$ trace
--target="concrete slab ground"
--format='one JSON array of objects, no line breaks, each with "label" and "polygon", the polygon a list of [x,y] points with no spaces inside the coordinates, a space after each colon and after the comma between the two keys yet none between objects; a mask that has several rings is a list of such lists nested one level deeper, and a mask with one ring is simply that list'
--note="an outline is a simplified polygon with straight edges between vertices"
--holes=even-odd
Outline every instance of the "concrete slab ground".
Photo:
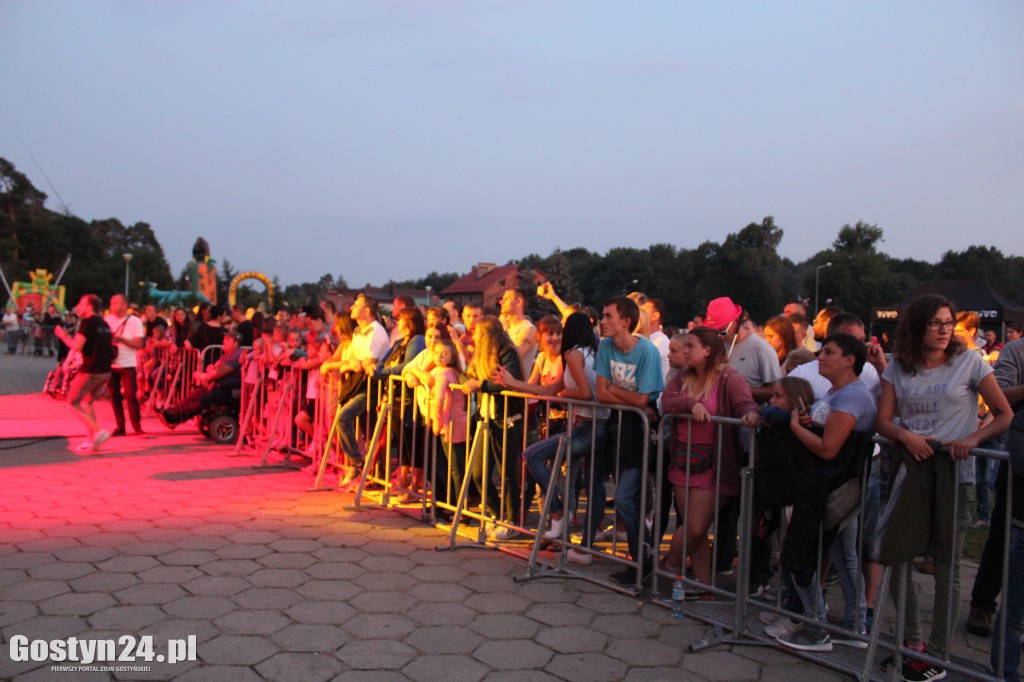
[{"label": "concrete slab ground", "polygon": [[[143,422],[150,436],[113,438],[96,454],[83,457],[72,452],[80,437],[10,438],[11,424],[18,420],[18,398],[0,396],[0,679],[35,680],[399,680],[438,681],[565,680],[837,680],[845,678],[818,665],[771,648],[729,644],[690,654],[685,647],[705,635],[705,626],[692,619],[674,620],[667,610],[586,582],[561,580],[515,581],[527,568],[523,560],[491,549],[438,550],[446,534],[405,514],[386,510],[345,510],[352,497],[334,492],[306,493],[312,476],[298,471],[254,468],[255,457],[230,457],[232,449],[213,445],[185,426],[170,433],[151,418]],[[33,640],[115,640],[118,654],[151,637],[153,661],[97,663],[67,672],[54,667],[79,663],[12,660],[11,641],[20,636]],[[0,391],[13,392],[42,379],[36,375],[51,363],[12,355],[0,367]],[[46,414],[56,433],[78,433],[66,404],[50,400]],[[193,637],[196,659],[169,664],[165,658]],[[106,404],[97,410],[110,422]]]}]

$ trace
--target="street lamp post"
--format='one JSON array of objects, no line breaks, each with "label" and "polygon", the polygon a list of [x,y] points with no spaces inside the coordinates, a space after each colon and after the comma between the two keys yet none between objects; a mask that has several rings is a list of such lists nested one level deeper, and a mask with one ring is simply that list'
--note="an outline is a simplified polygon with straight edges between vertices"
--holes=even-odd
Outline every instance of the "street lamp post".
[{"label": "street lamp post", "polygon": [[125,286],[124,295],[127,300],[129,296],[130,260],[131,262],[133,255],[129,253],[124,253],[122,256],[125,262]]},{"label": "street lamp post", "polygon": [[825,268],[831,267],[833,264],[829,261],[824,264],[816,267],[815,287],[814,310],[815,315],[819,310],[818,306],[819,300],[819,289],[820,271]]},{"label": "street lamp post", "polygon": [[426,290],[427,308],[432,307],[431,291],[432,287],[430,285],[426,285]]},{"label": "street lamp post", "polygon": [[632,281],[624,285],[622,289],[623,294],[627,294],[629,289],[634,289],[638,282],[638,279],[633,279]]}]

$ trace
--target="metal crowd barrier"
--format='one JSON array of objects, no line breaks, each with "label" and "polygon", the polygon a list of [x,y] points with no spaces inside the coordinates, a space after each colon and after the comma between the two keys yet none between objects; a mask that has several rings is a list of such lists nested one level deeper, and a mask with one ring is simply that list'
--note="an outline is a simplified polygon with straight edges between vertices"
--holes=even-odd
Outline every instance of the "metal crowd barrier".
[{"label": "metal crowd barrier", "polygon": [[[857,523],[852,593],[855,628],[847,629],[829,622],[822,623],[782,607],[780,589],[771,598],[749,594],[752,531],[755,519],[754,476],[757,458],[756,441],[752,436],[740,473],[740,517],[737,527],[738,561],[734,580],[720,579],[718,569],[713,558],[710,584],[698,583],[684,575],[684,585],[714,594],[713,600],[686,601],[682,606],[683,613],[711,626],[709,635],[689,645],[692,652],[722,643],[770,644],[834,670],[866,680],[882,678],[886,673],[880,666],[883,655],[893,656],[892,672],[898,677],[901,657],[910,656],[935,664],[947,670],[947,679],[997,680],[982,660],[952,655],[940,659],[896,645],[902,641],[905,606],[902,599],[894,615],[887,596],[889,575],[894,567],[885,567],[874,598],[873,628],[868,632],[861,631],[859,606],[866,593],[862,561],[871,538],[866,537],[863,518],[875,485],[880,457],[877,453],[866,462],[860,476],[860,502],[839,526],[842,531]],[[572,543],[569,500],[575,495],[571,452],[572,430],[564,434],[552,465],[547,495],[534,524],[524,523],[525,518],[534,518],[524,506],[517,525],[493,518],[481,508],[471,508],[467,500],[472,477],[466,475],[455,507],[431,500],[431,507],[455,511],[447,548],[456,548],[459,533],[475,541],[470,545],[486,544],[527,558],[529,567],[523,579],[558,576],[581,578],[621,591],[631,591],[607,580],[607,565],[628,565],[637,570],[637,581],[631,593],[642,594],[645,554],[652,553],[654,562],[664,549],[663,537],[668,518],[659,514],[663,496],[673,494],[666,486],[667,444],[662,434],[671,433],[675,419],[690,419],[689,415],[666,415],[657,434],[652,434],[655,455],[645,442],[642,470],[653,474],[653,543],[649,549],[642,542],[633,561],[624,556],[614,537],[610,546],[588,547]],[[762,610],[821,627],[843,642],[829,653],[787,649],[764,633],[756,615]],[[472,440],[484,439],[484,447],[467,447],[467,472],[472,469],[473,452],[483,456],[483,486],[496,484],[487,470],[509,471],[506,463],[488,455],[498,437],[480,434],[487,420],[474,424],[468,419]],[[566,521],[561,542],[544,541],[536,528],[545,529],[556,485],[560,487],[566,504]],[[530,539],[529,551],[522,551],[522,542],[497,542],[487,539],[483,526],[488,522],[512,527]],[[678,577],[657,569],[652,577],[650,596],[653,602],[666,607],[672,604],[661,591]],[[599,446],[593,438],[588,454],[589,478],[583,489],[593,492],[600,457]],[[739,419],[714,418],[717,448],[720,454],[724,428],[739,428]],[[618,481],[621,442],[609,442],[609,470]],[[576,566],[566,560],[568,550],[590,554],[600,560],[589,566]],[[716,485],[712,551],[721,539],[719,504],[722,490]],[[610,423],[621,420],[623,412],[639,412],[646,432],[649,426],[641,410],[614,405]],[[595,404],[541,397],[542,401],[562,404],[572,418],[577,406]],[[1005,452],[976,449],[971,454],[1003,460],[1008,459]],[[504,392],[493,399],[504,400],[526,398],[526,394]],[[508,445],[509,421],[501,425],[501,443]],[[821,580],[823,569],[820,550],[814,580]],[[1002,590],[1005,595],[1007,554],[1004,548]],[[648,478],[642,477],[641,499],[647,499]],[[604,495],[589,508],[603,513]],[[464,528],[464,518],[479,521],[479,527]],[[953,583],[948,600],[951,612],[961,607],[952,601]],[[1004,546],[1008,546],[1009,516],[1007,512]],[[907,565],[897,568],[905,585]],[[555,548],[554,556],[544,557],[544,547]],[[675,523],[686,527],[686,511]],[[786,533],[786,520],[780,521],[780,533]],[[955,633],[956,623],[951,624],[947,639]],[[893,633],[888,632],[892,620],[898,624]],[[885,440],[875,436],[875,443],[888,444]],[[638,536],[643,538],[644,528],[639,527]],[[562,466],[570,475],[561,476]],[[683,557],[689,554],[684,544]]]},{"label": "metal crowd barrier", "polygon": [[[401,493],[400,502],[407,506],[411,502],[417,502],[422,517],[426,517],[428,501],[437,499],[433,484],[436,459],[433,435],[416,399],[415,392],[399,375],[392,375],[384,379],[369,379],[367,387],[365,413],[360,421],[364,453],[364,467],[355,493],[354,508],[373,506],[392,507],[392,496]],[[414,490],[412,484],[417,461],[422,463],[423,490]],[[404,465],[409,470],[410,481],[402,481],[397,470]],[[377,503],[365,504],[364,499],[370,493],[380,493]],[[402,460],[410,462],[407,466],[402,464]]]},{"label": "metal crowd barrier", "polygon": [[[274,466],[298,467],[292,460],[292,455],[298,454],[307,458],[316,448],[315,444],[322,441],[324,403],[331,398],[320,386],[323,381],[318,368],[306,369],[284,366],[273,368],[250,353],[243,356],[242,373],[242,385],[239,418],[240,431],[233,455],[241,455],[244,448],[261,457],[261,467]],[[310,380],[317,382],[317,392],[312,400],[314,436],[310,437],[297,426],[297,417],[301,412]],[[271,465],[268,460],[272,451],[285,453],[285,461]]]},{"label": "metal crowd barrier", "polygon": [[201,353],[197,350],[183,347],[178,350],[177,356],[178,361],[168,387],[164,400],[164,407],[176,404],[182,400],[191,391],[196,387],[194,376],[195,371],[200,368]]},{"label": "metal crowd barrier", "polygon": [[[143,363],[139,365],[140,378],[139,385],[145,387],[147,398],[144,404],[140,406],[144,414],[151,415],[168,404],[168,392],[178,364],[180,351],[173,343],[156,348],[152,353],[147,352]],[[145,364],[150,361],[154,362],[151,369],[146,369]]]},{"label": "metal crowd barrier", "polygon": [[[448,543],[440,549],[487,545],[525,558],[528,568],[522,579],[559,577],[584,579],[628,594],[645,594],[647,566],[655,565],[666,548],[665,537],[671,515],[659,512],[673,491],[666,485],[669,447],[665,434],[674,434],[675,422],[689,415],[665,415],[653,434],[646,414],[640,409],[508,392],[467,397],[466,449],[452,448],[450,457],[430,429],[412,389],[397,375],[386,380],[368,382],[366,415],[359,422],[365,449],[365,464],[356,495],[355,507],[362,508],[369,497],[379,495],[372,505],[409,511],[409,505],[394,503],[396,492],[412,495],[421,518],[449,531]],[[752,532],[756,514],[754,473],[757,465],[757,442],[752,433],[748,451],[740,461],[738,542],[738,561],[733,578],[721,577],[713,552],[710,584],[699,583],[683,573],[684,586],[713,595],[712,599],[683,602],[681,613],[709,625],[707,636],[689,645],[690,652],[723,643],[783,646],[762,632],[757,612],[765,611],[824,628],[843,643],[828,653],[782,649],[861,680],[882,679],[881,657],[889,653],[894,660],[889,673],[898,677],[901,658],[911,656],[946,668],[948,679],[997,680],[983,661],[948,655],[941,660],[903,647],[905,599],[894,610],[888,601],[890,575],[897,574],[901,595],[907,595],[908,564],[885,568],[874,599],[874,617],[870,632],[845,628],[784,609],[780,590],[772,597],[750,595]],[[580,426],[575,416],[581,406],[611,408],[608,437],[601,443],[592,427],[584,456],[572,460],[574,427],[559,436],[544,501],[535,512],[528,506],[527,476],[519,470],[528,432],[516,405],[530,398],[565,408],[570,426]],[[605,515],[607,471],[618,482],[621,468],[623,419],[631,413],[643,432],[637,538],[650,534],[651,545],[639,541],[636,556],[629,558],[616,534],[618,514],[612,514],[612,541],[597,541],[594,532]],[[865,535],[865,522],[886,450],[869,461],[860,474],[860,502],[841,525],[857,523],[853,593],[855,619],[867,590],[861,562],[872,539]],[[329,386],[322,385],[317,413],[317,448],[323,447],[315,489],[319,489],[327,464],[342,464],[335,437],[337,409]],[[425,491],[421,495],[394,480],[394,455],[417,450],[423,453]],[[649,599],[660,606],[673,605],[663,590],[680,576],[655,568],[650,579]],[[543,539],[557,490],[561,490],[565,520],[561,539]],[[586,496],[586,525],[580,542],[573,537],[574,499]],[[721,488],[716,483],[711,551],[722,541]],[[729,429],[739,428],[740,420],[714,417],[717,456]],[[629,587],[610,581],[609,569],[630,566],[636,571],[636,582]],[[1006,508],[1002,592],[1006,593],[1010,518]],[[487,527],[517,530],[518,538],[499,541],[488,538]],[[1006,461],[1006,452],[976,449],[971,454]],[[592,557],[589,566],[568,561],[569,550]],[[676,513],[675,527],[687,527],[685,498]],[[499,400],[506,418],[498,421],[487,415],[498,405]],[[957,608],[951,582],[947,620]],[[824,569],[819,551],[814,580],[820,580]],[[577,487],[577,469],[585,469],[584,484]],[[474,420],[473,399],[485,415]],[[456,466],[465,474],[456,489]],[[487,510],[488,495],[500,511]],[[518,487],[518,502],[510,505],[510,497]],[[779,524],[780,534],[788,529],[784,519]],[[683,561],[689,553],[684,534]],[[648,509],[654,509],[648,531]],[[953,622],[947,640],[957,628]]]}]

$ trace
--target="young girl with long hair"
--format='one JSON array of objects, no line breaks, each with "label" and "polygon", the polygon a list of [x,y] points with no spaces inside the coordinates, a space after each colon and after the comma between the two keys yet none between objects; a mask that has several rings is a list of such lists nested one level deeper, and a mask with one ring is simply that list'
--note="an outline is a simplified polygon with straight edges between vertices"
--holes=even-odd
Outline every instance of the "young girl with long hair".
[{"label": "young girl with long hair", "polygon": [[[504,387],[491,378],[500,365],[519,381],[523,379],[518,352],[496,316],[484,316],[477,325],[474,335],[475,351],[467,369],[468,378],[463,384],[463,393],[481,393],[474,416],[479,428],[486,421],[489,427],[492,456],[502,464],[500,468],[504,503],[504,509],[494,485],[484,485],[482,452],[474,450],[471,454],[473,465],[472,473],[478,487],[486,490],[485,502],[488,513],[498,517],[507,524],[518,524],[520,490],[517,467],[522,439],[524,405],[522,399],[506,399],[500,396],[488,395],[499,393]],[[514,537],[518,532],[506,526],[492,529],[492,538],[498,540]],[[483,448],[483,432],[481,438],[473,440],[478,450]],[[507,424],[507,433],[503,433],[503,427]]]},{"label": "young girl with long hair", "polygon": [[[691,415],[692,419],[678,419],[675,424],[674,454],[667,477],[673,486],[678,518],[686,520],[674,533],[668,555],[663,559],[662,569],[682,574],[684,541],[696,579],[706,584],[711,583],[711,556],[706,534],[715,516],[716,487],[720,505],[739,492],[740,457],[743,451],[737,428],[723,427],[722,439],[718,438],[718,427],[711,423],[711,416],[740,418],[747,427],[758,424],[759,414],[746,380],[728,365],[725,347],[718,331],[707,327],[696,327],[687,334],[675,337],[670,344],[670,361],[684,368],[671,377],[662,396],[663,413]],[[720,456],[714,453],[720,439],[722,446]]]},{"label": "young girl with long hair", "polygon": [[[584,313],[575,312],[567,318],[562,330],[560,352],[565,370],[557,384],[547,386],[547,390],[553,389],[558,397],[592,402],[596,393],[596,372],[594,366],[598,344],[589,319]],[[575,480],[574,473],[592,451],[599,453],[605,438],[605,423],[610,409],[576,405],[573,410],[573,421],[571,425],[571,449],[569,453],[571,464],[570,480]],[[528,446],[523,456],[525,462],[544,495],[548,495],[548,486],[551,476],[549,462],[554,458],[562,435],[555,435]],[[551,528],[543,535],[548,539],[561,539],[565,528],[564,505],[560,490],[555,489],[551,505]],[[514,390],[528,390],[522,383],[509,379],[502,371],[500,381]],[[571,554],[570,559],[586,562],[590,554]],[[544,389],[536,387],[538,394]]]},{"label": "young girl with long hair", "polygon": [[764,325],[764,338],[774,349],[779,359],[780,367],[784,364],[789,353],[798,348],[794,325],[787,317],[779,315],[769,318]]},{"label": "young girl with long hair", "polygon": [[[448,340],[435,342],[431,349],[433,360],[433,369],[429,372],[433,380],[430,403],[431,412],[430,419],[433,434],[439,439],[451,473],[454,491],[460,491],[465,473],[466,425],[467,421],[466,398],[460,391],[451,390],[450,386],[459,382],[459,357],[453,341]],[[448,491],[439,494],[442,499],[449,500]]]}]

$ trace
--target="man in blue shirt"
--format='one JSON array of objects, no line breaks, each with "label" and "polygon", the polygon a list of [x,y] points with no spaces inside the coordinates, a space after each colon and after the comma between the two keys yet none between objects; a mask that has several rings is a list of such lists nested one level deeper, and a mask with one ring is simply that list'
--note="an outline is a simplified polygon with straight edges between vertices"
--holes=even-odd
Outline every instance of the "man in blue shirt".
[{"label": "man in blue shirt", "polygon": [[[609,300],[603,310],[601,322],[602,337],[595,365],[597,377],[596,388],[598,401],[613,405],[624,405],[644,410],[649,420],[657,418],[656,401],[664,386],[659,351],[649,340],[632,334],[640,317],[638,305],[628,297],[620,296]],[[630,555],[635,561],[640,555],[641,531],[645,545],[650,542],[642,514],[642,483],[646,474],[644,454],[649,438],[643,419],[634,411],[623,411],[621,422],[613,415],[609,421],[609,436],[606,441],[610,445],[618,444],[618,479],[616,483],[615,502],[616,513],[625,526]],[[611,576],[613,580],[626,585],[635,585],[637,581],[636,568],[630,567]],[[644,556],[642,575],[648,575],[652,564],[650,556]]]}]

